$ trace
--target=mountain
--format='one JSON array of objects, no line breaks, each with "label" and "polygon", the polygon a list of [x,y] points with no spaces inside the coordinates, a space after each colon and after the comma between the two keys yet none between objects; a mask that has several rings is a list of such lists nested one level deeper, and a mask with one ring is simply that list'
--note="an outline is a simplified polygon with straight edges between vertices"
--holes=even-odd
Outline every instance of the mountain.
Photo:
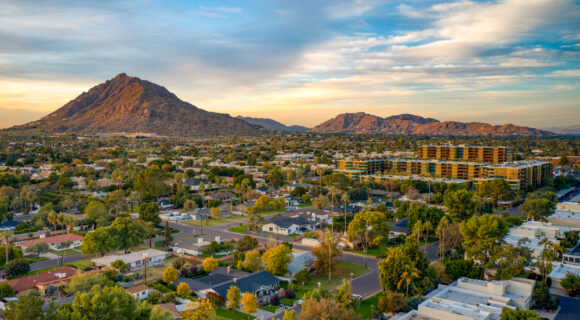
[{"label": "mountain", "polygon": [[252,125],[257,125],[262,127],[267,130],[279,131],[292,132],[303,132],[309,130],[309,128],[297,125],[287,126],[279,122],[272,119],[266,118],[262,118],[244,117],[239,114],[236,118],[247,122]]},{"label": "mountain", "polygon": [[580,125],[572,125],[570,126],[550,127],[544,129],[558,134],[569,135],[580,135]]},{"label": "mountain", "polygon": [[189,103],[183,101],[163,87],[147,81],[121,73],[114,78],[98,85],[83,93],[57,110],[37,121],[7,129],[51,133],[152,133],[165,136],[204,136],[227,135],[252,135],[257,133],[256,128],[243,121],[226,114],[210,112],[200,109]]},{"label": "mountain", "polygon": [[313,128],[311,131],[321,133],[343,133],[366,134],[407,134],[430,135],[452,135],[475,136],[483,135],[514,136],[518,135],[539,137],[542,136],[554,136],[554,133],[527,127],[517,126],[512,124],[498,125],[492,125],[485,123],[474,122],[466,123],[451,121],[441,122],[432,118],[424,118],[419,116],[407,114],[398,115],[385,118],[360,112],[341,114]]}]

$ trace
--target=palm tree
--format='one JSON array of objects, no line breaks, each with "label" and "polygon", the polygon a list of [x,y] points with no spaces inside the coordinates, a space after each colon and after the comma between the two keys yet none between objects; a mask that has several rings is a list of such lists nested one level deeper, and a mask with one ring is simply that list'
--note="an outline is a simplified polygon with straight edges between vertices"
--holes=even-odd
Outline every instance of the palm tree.
[{"label": "palm tree", "polygon": [[419,272],[416,267],[412,266],[407,266],[407,270],[401,274],[400,280],[398,281],[397,285],[397,289],[401,290],[400,289],[405,282],[406,286],[406,296],[408,297],[409,292],[409,288],[410,286],[414,287],[413,280],[421,278]]},{"label": "palm tree", "polygon": [[130,206],[131,212],[133,212],[134,205],[135,203],[138,205],[139,205],[140,197],[138,192],[137,191],[133,191],[128,195],[127,200]]},{"label": "palm tree", "polygon": [[53,230],[56,231],[56,225],[58,221],[58,214],[53,210],[51,210],[47,216],[47,221],[53,226]]},{"label": "palm tree", "polygon": [[65,223],[66,218],[64,214],[61,211],[59,214],[58,212],[57,218],[57,222],[61,227],[62,230],[62,227]]},{"label": "palm tree", "polygon": [[414,225],[413,227],[413,231],[417,236],[417,242],[419,242],[420,236],[421,235],[423,231],[423,227],[421,221],[417,221]]},{"label": "palm tree", "polygon": [[347,192],[344,192],[341,197],[341,199],[344,204],[344,233],[346,236],[347,226],[347,204],[349,200],[349,197]]},{"label": "palm tree", "polygon": [[67,232],[68,233],[70,233],[70,229],[75,225],[76,221],[76,220],[73,215],[67,214],[62,216],[64,217],[63,218],[62,223],[66,226]]},{"label": "palm tree", "polygon": [[428,242],[428,236],[430,231],[433,231],[433,226],[430,221],[426,221],[423,225],[423,230],[425,233],[425,247],[424,251],[427,252],[426,249]]},{"label": "palm tree", "polygon": [[61,201],[61,206],[65,209],[67,213],[70,213],[70,208],[71,210],[73,206],[74,207],[75,204],[74,201],[70,198],[66,198]]},{"label": "palm tree", "polygon": [[153,222],[149,221],[145,223],[145,228],[148,234],[149,240],[149,246],[151,249],[152,245],[152,237],[154,233],[155,229],[155,226]]},{"label": "palm tree", "polygon": [[70,240],[66,240],[60,243],[61,255],[61,260],[59,264],[59,267],[63,267],[62,266],[64,262],[64,258],[66,250],[72,243],[72,241]]},{"label": "palm tree", "polygon": [[[336,187],[332,186],[331,185],[329,189],[329,193],[331,196],[331,212],[334,213],[334,202],[335,194],[336,196],[339,192],[339,191]],[[332,224],[332,229],[334,225],[335,224]]]},{"label": "palm tree", "polygon": [[441,259],[444,259],[445,249],[445,230],[449,225],[449,220],[445,217],[443,217],[439,223],[436,231],[440,236],[441,240],[440,249],[440,253]]},{"label": "palm tree", "polygon": [[5,243],[6,253],[6,257],[5,264],[8,264],[9,260],[9,254],[11,245],[10,245],[14,234],[13,230],[9,229],[5,229],[5,230],[0,231],[0,239]]},{"label": "palm tree", "polygon": [[318,168],[317,171],[316,171],[320,178],[319,179],[320,189],[320,193],[322,193],[322,177],[324,174],[324,170],[322,168]]}]

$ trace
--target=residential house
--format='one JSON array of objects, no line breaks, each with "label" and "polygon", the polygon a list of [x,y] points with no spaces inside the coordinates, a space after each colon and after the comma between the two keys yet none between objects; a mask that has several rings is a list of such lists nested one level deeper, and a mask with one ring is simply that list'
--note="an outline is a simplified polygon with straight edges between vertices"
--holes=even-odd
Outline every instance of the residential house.
[{"label": "residential house", "polygon": [[[16,245],[24,250],[35,243],[42,242],[47,243],[50,249],[55,250],[63,250],[68,249],[79,248],[82,244],[83,236],[71,233],[66,234],[62,234],[53,236],[46,237],[45,234],[41,234],[39,238],[34,239],[22,242],[16,243]],[[66,241],[70,241],[70,245],[66,247],[63,247],[63,243],[68,242]]]},{"label": "residential house", "polygon": [[288,270],[293,277],[304,268],[311,270],[313,266],[313,264],[316,259],[310,251],[299,252],[293,251],[293,258],[292,262],[288,264]]},{"label": "residential house", "polygon": [[302,234],[306,231],[310,231],[318,229],[320,226],[320,222],[310,220],[300,216],[296,217],[277,217],[264,224],[261,229],[266,232],[276,233],[284,235],[298,234]]},{"label": "residential house", "polygon": [[127,292],[136,298],[140,300],[144,300],[148,298],[149,295],[153,290],[154,289],[144,284],[140,284],[127,288],[126,290]]},{"label": "residential house", "polygon": [[176,285],[178,285],[183,282],[189,286],[190,290],[195,292],[198,297],[205,298],[207,293],[217,286],[234,281],[236,279],[244,278],[252,274],[250,273],[229,267],[220,266],[213,271],[205,277],[194,279],[181,277],[173,283]]},{"label": "residential house", "polygon": [[147,250],[137,251],[122,255],[110,255],[98,258],[92,259],[93,262],[98,266],[111,266],[112,263],[117,260],[120,260],[124,262],[128,265],[130,270],[139,269],[143,268],[145,260],[148,267],[163,264],[166,258],[167,252],[154,249],[145,249]]},{"label": "residential house", "polygon": [[256,295],[258,303],[267,303],[273,295],[277,295],[277,290],[274,289],[279,284],[280,280],[278,278],[266,271],[262,271],[254,273],[242,278],[234,278],[233,280],[212,288],[211,290],[225,298],[227,297],[227,292],[232,285],[236,286],[239,288],[242,295],[246,292]]},{"label": "residential house", "polygon": [[178,310],[176,305],[172,302],[168,303],[166,303],[157,305],[159,308],[169,313],[172,317],[172,319],[176,319],[175,320],[179,319],[183,319],[183,317]]},{"label": "residential house", "polygon": [[181,212],[178,210],[174,210],[172,211],[164,212],[159,215],[160,219],[166,221],[174,222],[181,221],[191,220],[194,218],[187,212]]},{"label": "residential house", "polygon": [[163,199],[158,201],[158,204],[161,210],[173,209],[172,208],[174,207],[173,203],[172,205],[168,199]]},{"label": "residential house", "polygon": [[[179,250],[183,250],[183,253],[190,255],[196,256],[200,256],[203,254],[203,250],[210,244],[210,241],[206,241],[201,237],[191,239],[181,240],[175,243],[172,248],[174,252],[179,252]],[[221,243],[221,239],[218,235],[214,239],[216,242]]]}]

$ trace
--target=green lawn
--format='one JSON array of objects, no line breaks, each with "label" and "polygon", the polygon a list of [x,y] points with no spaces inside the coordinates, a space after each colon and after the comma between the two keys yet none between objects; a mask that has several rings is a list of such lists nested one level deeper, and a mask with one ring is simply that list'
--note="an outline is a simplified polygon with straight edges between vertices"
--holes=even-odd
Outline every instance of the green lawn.
[{"label": "green lawn", "polygon": [[226,320],[233,319],[231,320],[246,319],[257,319],[254,317],[246,314],[235,310],[231,310],[218,308],[216,309],[217,319],[220,320]]},{"label": "green lawn", "polygon": [[[245,219],[247,217],[238,215],[233,215],[230,217],[223,218],[217,219],[211,219],[208,221],[204,220],[204,227],[207,226],[212,226],[224,224],[234,222]],[[193,220],[190,220],[182,222],[184,223],[193,226],[199,227],[200,225],[200,221]]]},{"label": "green lawn", "polygon": [[364,319],[372,319],[372,306],[377,306],[379,301],[379,297],[383,295],[382,291],[362,301],[356,310],[356,313],[360,315]]},{"label": "green lawn", "polygon": [[277,312],[275,311],[280,308],[280,306],[266,305],[267,306],[259,307],[260,309],[273,313]]},{"label": "green lawn", "polygon": [[329,281],[328,275],[316,275],[312,276],[310,281],[303,286],[307,289],[314,289],[318,287],[318,283],[320,282],[320,285],[329,289],[334,289],[342,283],[342,279],[351,277],[351,273],[353,273],[353,279],[369,271],[371,269],[365,267],[361,265],[338,261],[335,271],[332,273],[332,277]]},{"label": "green lawn", "polygon": [[64,252],[65,257],[66,256],[74,254],[81,252],[75,249],[68,249],[62,250],[56,251],[58,250],[52,250],[52,249],[48,251],[50,252],[57,255],[62,256]]},{"label": "green lawn", "polygon": [[228,231],[237,233],[246,234],[247,230],[247,229],[246,225],[242,225],[233,227],[227,229]]},{"label": "green lawn", "polygon": [[29,263],[33,263],[47,260],[49,259],[45,257],[41,257],[35,258],[37,257],[33,258],[27,257],[23,259],[27,260]]},{"label": "green lawn", "polygon": [[[369,256],[380,257],[384,255],[386,251],[383,249],[379,247],[374,247],[368,249],[367,253]],[[347,252],[351,252],[361,254],[365,254],[364,249],[357,249],[355,250],[346,250]]]},{"label": "green lawn", "polygon": [[80,260],[74,262],[65,264],[65,266],[71,266],[81,270],[83,270],[87,268],[92,268],[94,267],[94,263],[91,260],[94,258],[90,258],[86,259]]}]

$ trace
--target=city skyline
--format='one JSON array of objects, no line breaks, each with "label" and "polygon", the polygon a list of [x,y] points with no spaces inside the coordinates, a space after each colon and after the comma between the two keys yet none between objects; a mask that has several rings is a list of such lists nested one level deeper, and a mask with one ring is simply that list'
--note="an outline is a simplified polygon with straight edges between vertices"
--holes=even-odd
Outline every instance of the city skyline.
[{"label": "city skyline", "polygon": [[182,99],[206,110],[246,116],[271,118],[287,124],[297,124],[311,127],[344,112],[364,112],[381,116],[408,113],[439,119],[498,124],[510,123],[535,127],[566,126],[580,123],[580,69],[579,48],[580,7],[575,1],[505,1],[416,1],[403,4],[375,1],[298,2],[224,1],[174,2],[170,4],[142,1],[71,5],[65,1],[0,3],[0,44],[0,127],[28,122],[50,113],[90,88],[122,72],[163,85]]}]

